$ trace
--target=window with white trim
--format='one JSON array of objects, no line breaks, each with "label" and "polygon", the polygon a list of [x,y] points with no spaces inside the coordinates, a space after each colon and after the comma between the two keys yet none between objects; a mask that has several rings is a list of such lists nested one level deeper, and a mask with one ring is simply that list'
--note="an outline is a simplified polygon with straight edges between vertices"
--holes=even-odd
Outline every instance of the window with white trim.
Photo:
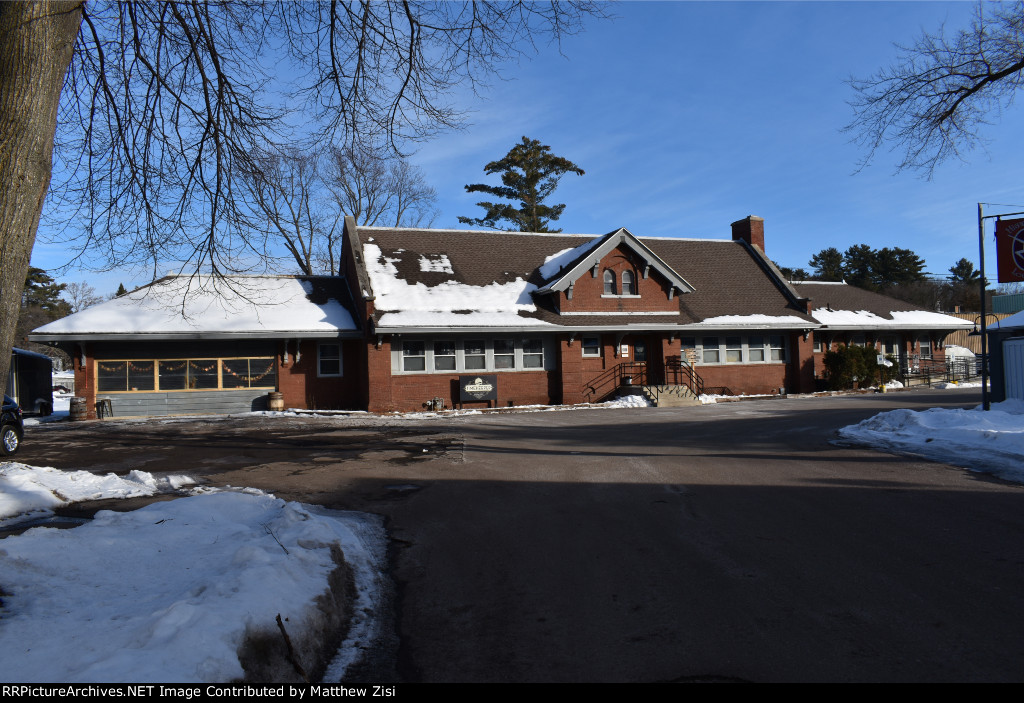
[{"label": "window with white trim", "polygon": [[486,362],[486,345],[484,340],[465,340],[463,351],[464,364],[463,369],[471,371],[487,369]]},{"label": "window with white trim", "polygon": [[617,295],[616,279],[615,274],[613,271],[606,269],[603,275],[603,291],[605,295]]},{"label": "window with white trim", "polygon": [[632,271],[627,270],[622,272],[621,278],[622,284],[622,295],[637,295],[637,291],[635,277]]},{"label": "window with white trim", "polygon": [[717,337],[702,338],[702,361],[706,364],[713,364],[720,363],[721,356],[719,346],[719,341]]},{"label": "window with white trim", "polygon": [[318,376],[323,377],[337,377],[342,375],[341,344],[318,343]]},{"label": "window with white trim", "polygon": [[523,368],[528,369],[539,368],[543,368],[544,364],[543,345],[543,341],[539,339],[524,339],[522,345]]},{"label": "window with white trim", "polygon": [[454,371],[456,368],[456,345],[454,341],[450,340],[440,340],[433,343],[433,362],[434,370],[441,371]]},{"label": "window with white trim", "polygon": [[601,353],[600,337],[582,337],[582,355],[585,357],[600,357]]},{"label": "window with white trim", "polygon": [[780,335],[771,335],[769,339],[770,357],[771,361],[781,362],[786,360],[785,337]]},{"label": "window with white trim", "polygon": [[426,369],[426,360],[425,343],[421,341],[404,341],[402,347],[402,369],[405,371],[422,371]]},{"label": "window with white trim", "polygon": [[743,345],[741,337],[726,337],[726,351],[725,359],[727,363],[741,363],[743,360]]},{"label": "window with white trim", "polygon": [[496,370],[507,369],[515,369],[515,347],[514,340],[508,339],[496,339],[494,342],[494,367]]},{"label": "window with white trim", "polygon": [[919,338],[920,358],[923,359],[932,359],[933,355],[932,342],[928,336],[922,336]]},{"label": "window with white trim", "polygon": [[764,338],[760,336],[753,336],[748,338],[747,342],[748,346],[748,361],[753,362],[764,362],[766,357],[765,354],[765,349]]}]

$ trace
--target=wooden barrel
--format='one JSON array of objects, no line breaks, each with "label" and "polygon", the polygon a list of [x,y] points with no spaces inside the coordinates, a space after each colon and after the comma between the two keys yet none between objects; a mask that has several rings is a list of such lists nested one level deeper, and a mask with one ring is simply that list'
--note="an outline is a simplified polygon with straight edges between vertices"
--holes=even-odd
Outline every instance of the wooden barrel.
[{"label": "wooden barrel", "polygon": [[70,400],[70,410],[69,414],[72,421],[82,421],[86,420],[88,415],[87,408],[86,399],[82,397],[72,397]]},{"label": "wooden barrel", "polygon": [[284,403],[283,394],[280,392],[270,392],[268,404],[269,410],[274,411],[284,411]]}]

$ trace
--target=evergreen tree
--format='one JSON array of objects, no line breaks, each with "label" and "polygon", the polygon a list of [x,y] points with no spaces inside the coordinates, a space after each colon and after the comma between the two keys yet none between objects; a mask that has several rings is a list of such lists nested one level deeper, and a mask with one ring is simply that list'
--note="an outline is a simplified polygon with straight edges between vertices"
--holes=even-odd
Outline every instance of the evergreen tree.
[{"label": "evergreen tree", "polygon": [[828,282],[839,282],[844,279],[843,260],[842,254],[836,248],[832,247],[823,250],[812,257],[809,263],[810,267],[814,270],[815,278]]},{"label": "evergreen tree", "polygon": [[128,292],[123,285],[123,283],[120,283],[118,288],[115,294],[115,297],[120,297],[127,294]]},{"label": "evergreen tree", "polygon": [[981,275],[980,271],[974,268],[973,263],[965,258],[961,258],[956,264],[948,269],[951,274],[949,280],[954,283],[974,284],[978,285]]},{"label": "evergreen tree", "polygon": [[477,226],[513,231],[556,233],[562,230],[549,228],[549,223],[558,220],[565,208],[565,204],[546,205],[544,201],[553,193],[563,175],[570,172],[584,176],[584,170],[566,159],[552,154],[549,146],[524,136],[521,143],[517,144],[501,160],[488,163],[483,169],[489,175],[501,173],[502,185],[471,184],[465,186],[467,192],[484,192],[509,201],[519,202],[517,207],[510,203],[480,201],[476,204],[486,210],[482,218],[458,217],[461,223]]},{"label": "evergreen tree", "polygon": [[65,289],[67,284],[57,284],[51,276],[44,270],[30,266],[23,290],[22,303],[22,308],[36,307],[41,309],[52,319],[58,319],[71,313],[70,305],[59,296]]},{"label": "evergreen tree", "polygon": [[850,246],[843,255],[843,268],[846,280],[849,284],[866,289],[874,289],[873,277],[876,263],[876,252],[866,244]]}]

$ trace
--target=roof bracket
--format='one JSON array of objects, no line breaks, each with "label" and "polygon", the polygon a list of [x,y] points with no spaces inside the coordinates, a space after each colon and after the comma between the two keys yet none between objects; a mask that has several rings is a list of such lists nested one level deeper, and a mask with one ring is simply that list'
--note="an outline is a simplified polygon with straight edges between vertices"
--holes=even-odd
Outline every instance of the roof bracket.
[{"label": "roof bracket", "polygon": [[383,335],[378,334],[376,338],[376,349],[379,350],[382,348],[383,340]]},{"label": "roof bracket", "polygon": [[668,298],[669,300],[673,300],[676,288],[674,287],[676,286],[670,286],[669,289],[668,294]]},{"label": "roof bracket", "polygon": [[568,346],[571,347],[573,342],[576,338],[577,334],[576,332],[572,332],[569,334],[568,341]]},{"label": "roof bracket", "polygon": [[573,293],[574,289],[575,281],[571,282],[566,291],[567,300],[573,300]]},{"label": "roof bracket", "polygon": [[592,278],[596,278],[598,276],[600,264],[600,260],[594,262],[594,264],[591,270]]},{"label": "roof bracket", "polygon": [[650,264],[650,263],[645,261],[645,263],[643,273],[643,279],[646,280],[649,278]]}]

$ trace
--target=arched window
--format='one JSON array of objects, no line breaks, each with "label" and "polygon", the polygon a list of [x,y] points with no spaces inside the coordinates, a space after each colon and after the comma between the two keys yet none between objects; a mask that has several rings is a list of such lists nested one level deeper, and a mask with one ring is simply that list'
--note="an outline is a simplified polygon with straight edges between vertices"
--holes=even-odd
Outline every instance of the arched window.
[{"label": "arched window", "polygon": [[637,293],[634,275],[632,272],[627,270],[622,273],[622,295],[636,295]]},{"label": "arched window", "polygon": [[615,274],[613,271],[606,269],[603,276],[604,286],[604,294],[609,295],[617,295]]}]

